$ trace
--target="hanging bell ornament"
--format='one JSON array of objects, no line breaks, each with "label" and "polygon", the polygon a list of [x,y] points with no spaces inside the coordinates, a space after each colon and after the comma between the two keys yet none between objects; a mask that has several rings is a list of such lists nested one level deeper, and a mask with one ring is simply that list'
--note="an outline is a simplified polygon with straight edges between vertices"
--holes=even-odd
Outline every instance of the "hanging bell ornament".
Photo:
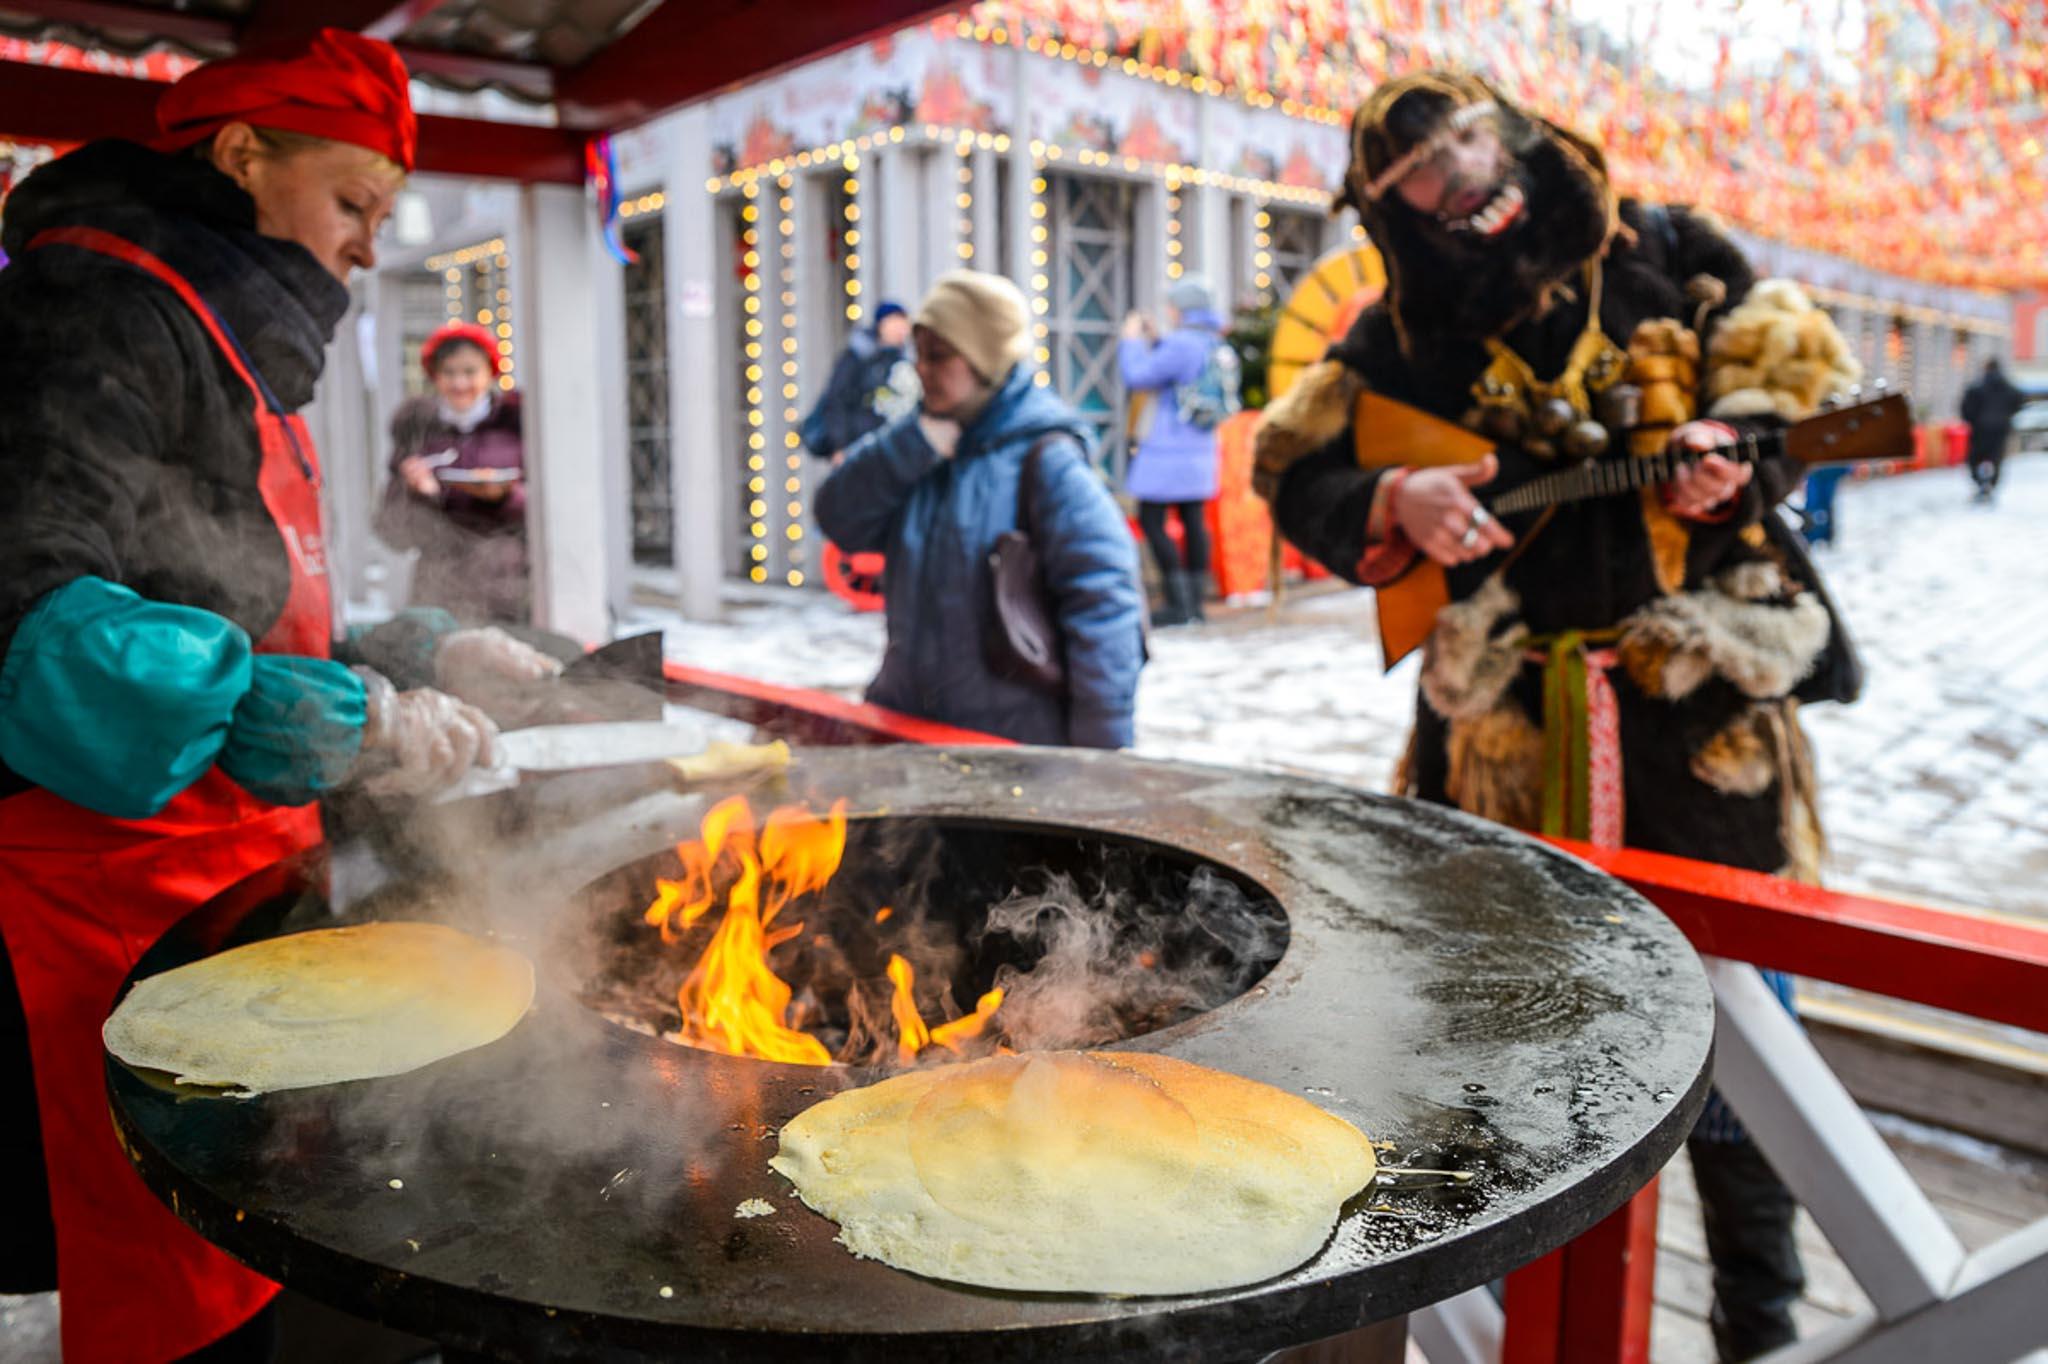
[{"label": "hanging bell ornament", "polygon": [[1562,398],[1550,398],[1538,405],[1534,413],[1534,426],[1541,435],[1553,439],[1563,436],[1577,418],[1577,414],[1570,403]]},{"label": "hanging bell ornament", "polygon": [[1575,459],[1586,460],[1596,458],[1605,453],[1610,443],[1610,437],[1607,428],[1594,420],[1582,420],[1573,424],[1565,434],[1563,443],[1566,453]]},{"label": "hanging bell ornament", "polygon": [[1484,412],[1482,429],[1487,436],[1501,443],[1512,443],[1520,440],[1523,430],[1522,414],[1515,408],[1503,405],[1487,407]]},{"label": "hanging bell ornament", "polygon": [[1617,383],[1600,392],[1595,399],[1596,416],[1603,425],[1614,431],[1627,431],[1641,424],[1643,395],[1640,387],[1629,383]]}]

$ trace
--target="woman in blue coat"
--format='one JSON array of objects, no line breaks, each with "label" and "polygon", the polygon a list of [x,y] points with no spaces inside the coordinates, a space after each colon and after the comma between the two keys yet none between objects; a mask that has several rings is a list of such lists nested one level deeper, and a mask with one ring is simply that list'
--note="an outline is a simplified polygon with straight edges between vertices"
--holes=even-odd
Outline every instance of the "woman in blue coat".
[{"label": "woman in blue coat", "polygon": [[[1147,429],[1132,460],[1125,488],[1139,503],[1139,521],[1161,575],[1167,602],[1152,618],[1156,626],[1176,625],[1203,619],[1203,588],[1209,565],[1209,546],[1202,506],[1217,493],[1218,477],[1215,425],[1237,402],[1234,380],[1227,394],[1204,395],[1197,391],[1213,353],[1221,343],[1222,324],[1206,283],[1190,275],[1168,290],[1168,335],[1154,341],[1149,320],[1136,313],[1126,320],[1119,350],[1120,371],[1127,391],[1150,394]],[[1175,548],[1166,528],[1169,510],[1179,517],[1185,556]]]},{"label": "woman in blue coat", "polygon": [[[1142,601],[1134,547],[1113,498],[1088,462],[1089,427],[1021,362],[1029,343],[1028,314],[1020,291],[1000,276],[958,269],[943,276],[918,308],[913,334],[924,405],[857,441],[819,491],[814,508],[823,531],[845,552],[885,552],[886,652],[867,699],[890,708],[1027,743],[1113,748],[1131,745],[1136,684],[1142,661]],[[1038,449],[1032,530],[1062,638],[1067,687],[1058,695],[997,674],[983,653],[984,628],[993,610],[989,554],[998,535],[1019,525],[1019,486],[1032,448]]]}]

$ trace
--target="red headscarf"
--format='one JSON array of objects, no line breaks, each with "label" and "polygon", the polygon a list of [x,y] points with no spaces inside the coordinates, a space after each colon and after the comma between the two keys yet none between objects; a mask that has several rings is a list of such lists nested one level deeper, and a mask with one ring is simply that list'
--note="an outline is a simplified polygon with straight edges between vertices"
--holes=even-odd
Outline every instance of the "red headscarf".
[{"label": "red headscarf", "polygon": [[420,354],[423,368],[432,374],[438,352],[451,342],[464,342],[472,344],[482,350],[494,371],[502,368],[497,337],[480,325],[470,322],[456,321],[445,324],[428,336],[422,345]]},{"label": "red headscarf", "polygon": [[175,83],[157,100],[156,115],[162,134],[153,145],[168,153],[189,147],[234,122],[316,136],[364,147],[383,155],[410,172],[414,167],[417,123],[409,101],[408,76],[402,61],[390,44],[331,26],[285,47],[243,54],[203,64]]}]

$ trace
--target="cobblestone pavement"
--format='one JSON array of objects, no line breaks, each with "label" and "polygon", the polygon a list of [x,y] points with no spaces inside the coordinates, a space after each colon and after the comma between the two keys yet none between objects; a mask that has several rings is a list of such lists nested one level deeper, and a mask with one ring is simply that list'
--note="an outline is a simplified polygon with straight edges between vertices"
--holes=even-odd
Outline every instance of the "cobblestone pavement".
[{"label": "cobblestone pavement", "polygon": [[[2048,918],[2048,459],[2013,460],[1997,505],[1972,506],[1961,469],[1843,485],[1838,502],[1839,543],[1818,557],[1866,658],[1870,685],[1856,706],[1814,706],[1804,713],[1818,753],[1834,885],[1901,898]],[[1157,633],[1140,694],[1138,751],[1149,755],[1290,771],[1381,790],[1387,785],[1414,707],[1414,662],[1380,673],[1370,592],[1322,587],[1299,594],[1275,613],[1258,604],[1220,611],[1208,626]],[[723,624],[686,623],[650,609],[637,624],[666,626],[670,656],[702,666],[856,696],[880,656],[881,618],[851,614],[833,599],[784,593],[742,595]]]}]

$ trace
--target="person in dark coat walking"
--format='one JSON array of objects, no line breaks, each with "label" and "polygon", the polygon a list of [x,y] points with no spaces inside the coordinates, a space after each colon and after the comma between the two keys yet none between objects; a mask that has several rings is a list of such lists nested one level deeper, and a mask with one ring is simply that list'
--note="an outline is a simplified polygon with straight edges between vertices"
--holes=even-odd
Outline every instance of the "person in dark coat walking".
[{"label": "person in dark coat walking", "polygon": [[[1162,579],[1166,602],[1153,616],[1154,626],[1170,626],[1201,620],[1210,553],[1203,505],[1216,495],[1219,480],[1215,427],[1237,394],[1218,394],[1209,410],[1201,410],[1202,395],[1192,392],[1202,379],[1221,340],[1222,324],[1205,281],[1187,276],[1168,290],[1167,336],[1153,340],[1148,319],[1136,314],[1126,320],[1117,358],[1126,389],[1149,395],[1145,430],[1126,474],[1125,487],[1139,503],[1139,522]],[[1177,551],[1166,527],[1169,513],[1179,518],[1183,545]]]},{"label": "person in dark coat walking", "polygon": [[[1029,345],[1029,316],[1021,293],[1003,277],[956,269],[941,278],[919,308],[914,331],[923,406],[857,441],[818,492],[815,508],[820,527],[843,551],[884,551],[887,649],[867,699],[894,709],[1027,743],[1115,748],[1133,743],[1135,690],[1143,660],[1143,608],[1134,543],[1115,502],[1088,460],[1089,426],[1022,362]],[[994,603],[989,555],[998,536],[1019,525],[1020,484],[1031,450],[1038,449],[1033,534],[1063,645],[1067,688],[1058,695],[998,674],[982,650]]]},{"label": "person in dark coat walking", "polygon": [[419,551],[409,599],[413,605],[442,607],[464,622],[528,623],[530,612],[520,394],[499,388],[496,339],[479,325],[457,322],[440,327],[422,344],[421,359],[435,391],[408,399],[392,418],[390,476],[376,523],[378,536],[395,548]]},{"label": "person in dark coat walking", "polygon": [[886,300],[877,307],[874,327],[855,330],[834,366],[823,393],[801,425],[800,435],[811,454],[836,462],[856,440],[892,420],[916,409],[919,398],[918,376],[907,349],[912,325],[902,305]]},{"label": "person in dark coat walking", "polygon": [[1998,484],[2015,414],[2027,399],[2006,376],[1997,357],[1988,361],[1979,380],[1966,390],[1961,403],[1960,416],[1970,429],[1968,456],[1971,474],[1976,486],[1975,501],[1991,502]]}]

